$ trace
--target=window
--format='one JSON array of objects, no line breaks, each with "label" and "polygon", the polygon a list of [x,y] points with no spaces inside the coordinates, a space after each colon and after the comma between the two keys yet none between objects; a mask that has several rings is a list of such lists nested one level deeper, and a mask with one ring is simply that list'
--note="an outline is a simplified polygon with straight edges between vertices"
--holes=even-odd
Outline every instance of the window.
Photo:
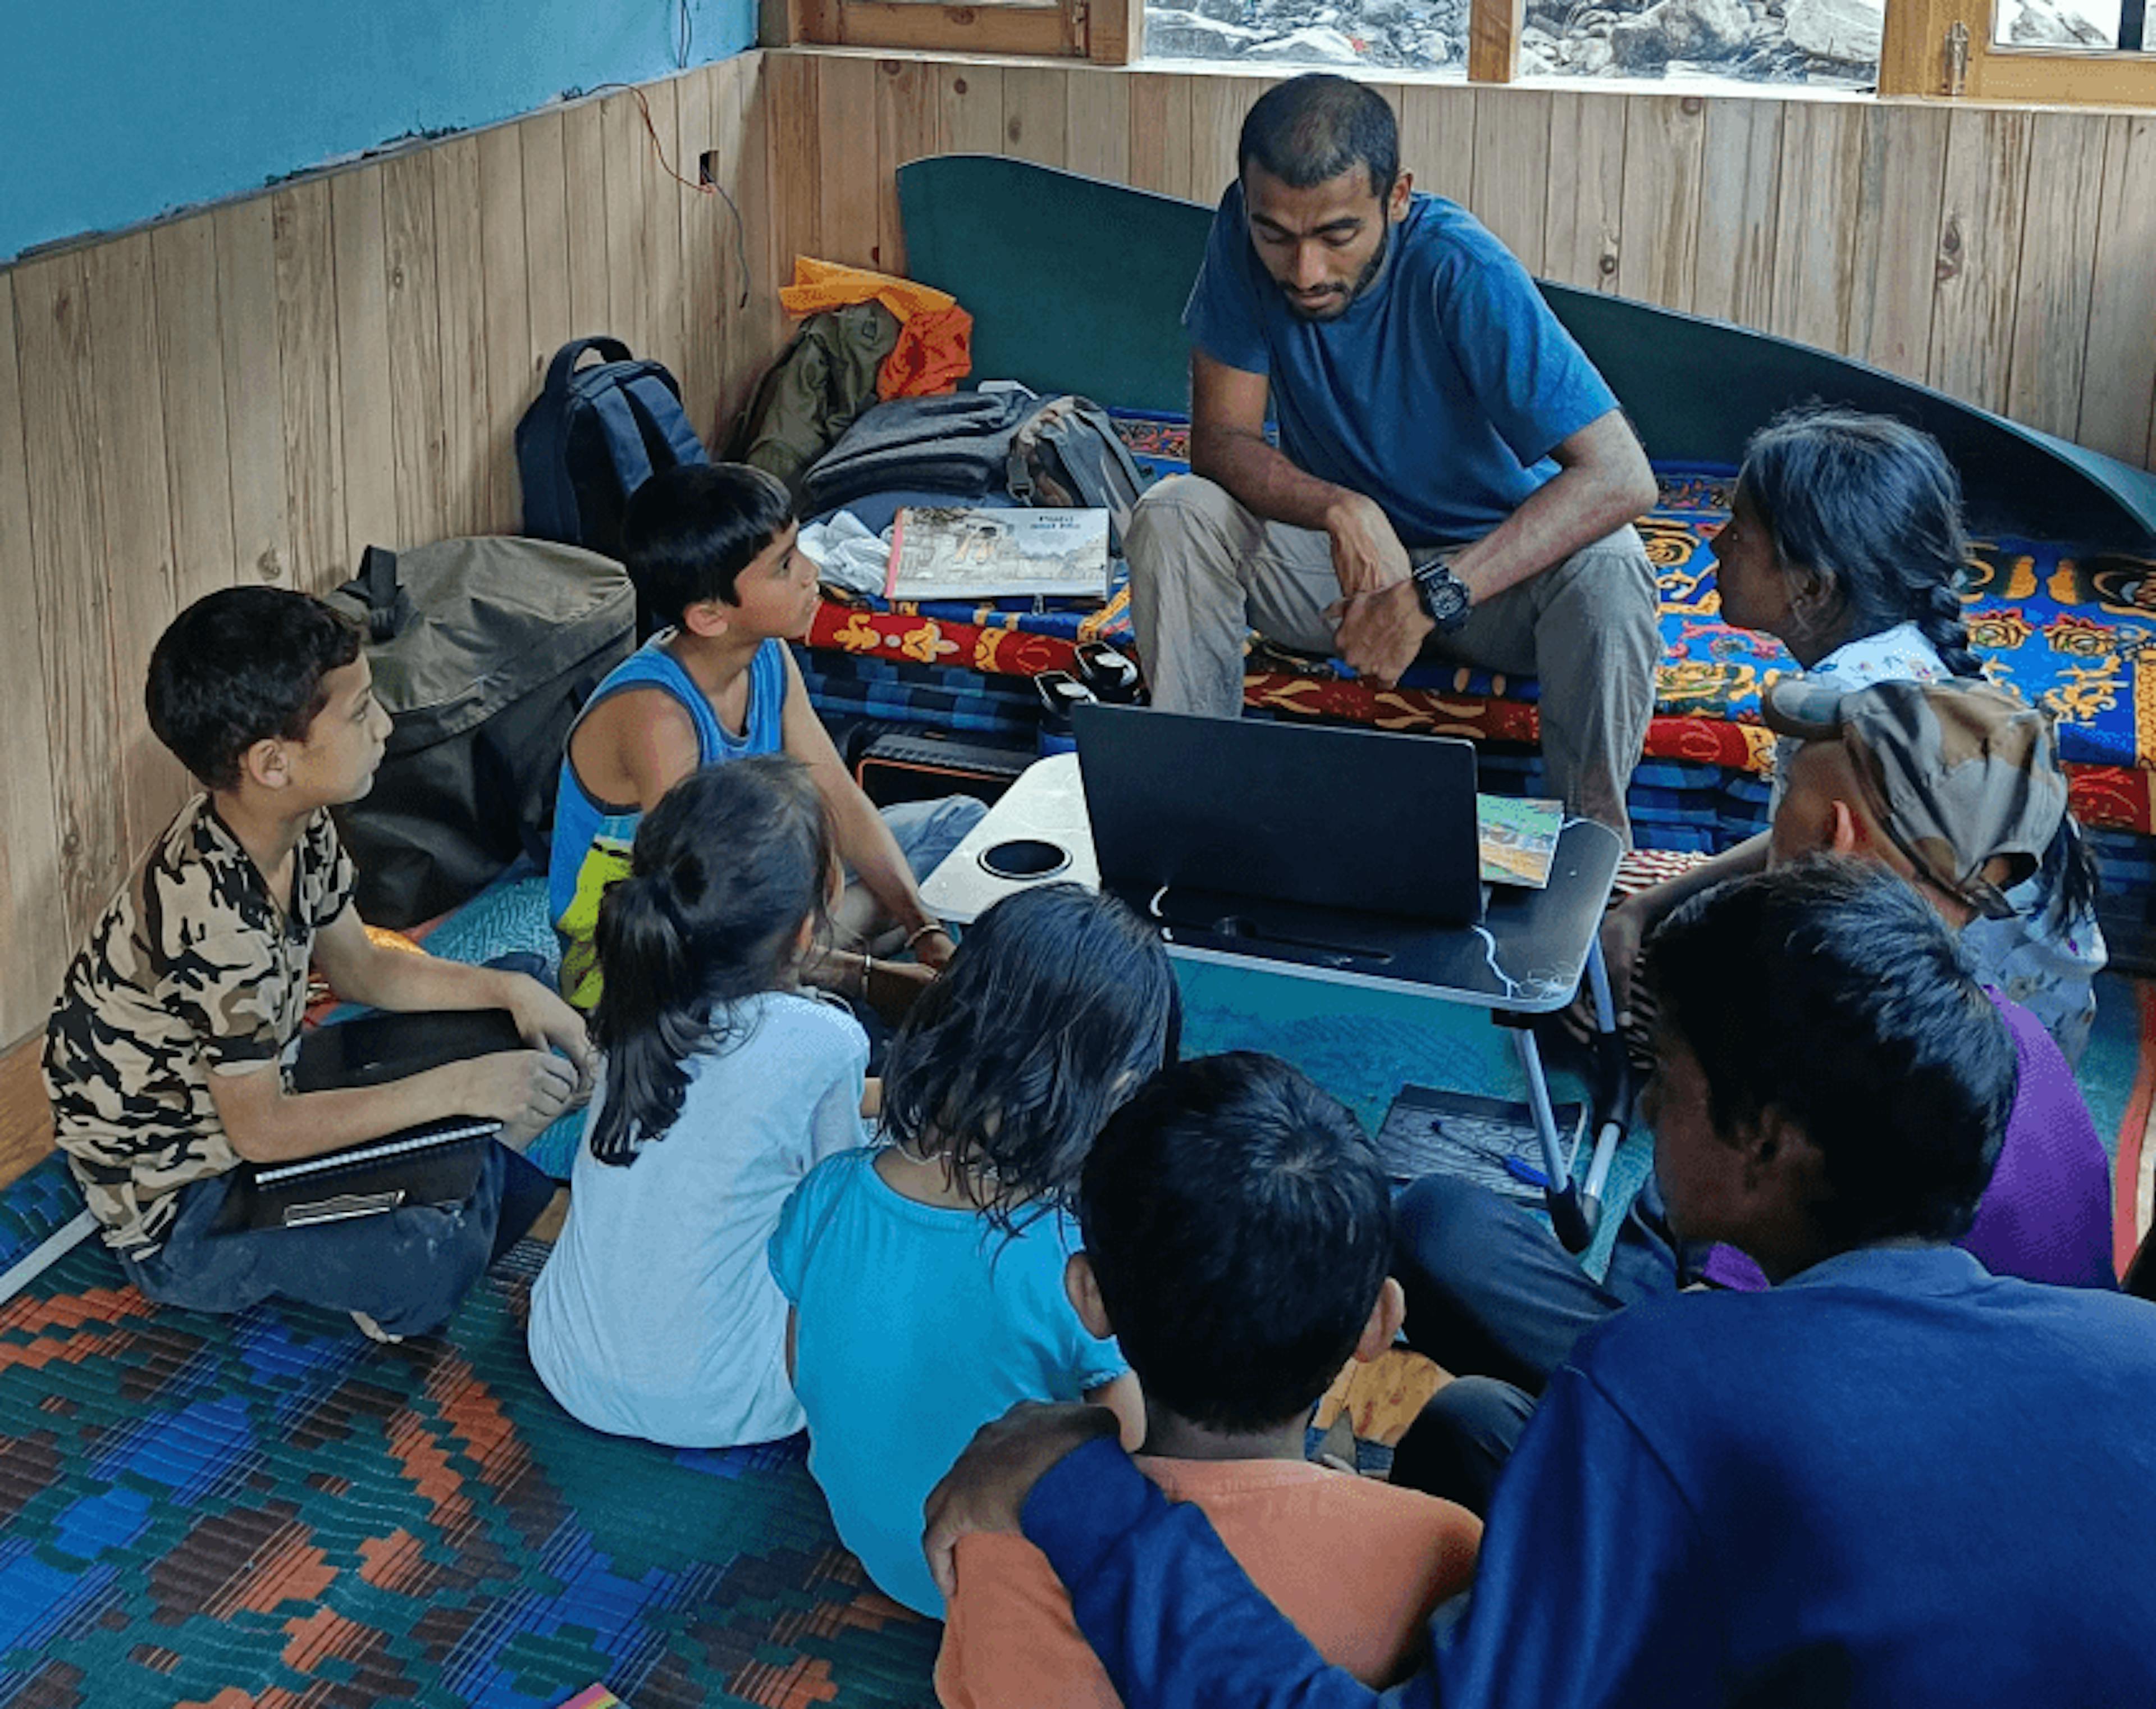
[{"label": "window", "polygon": [[1150,0],[1146,8],[1144,55],[1147,60],[1187,59],[1291,66],[1297,69],[1329,68],[1465,72],[1471,0]]},{"label": "window", "polygon": [[1520,47],[1520,75],[1607,76],[1683,82],[1706,80],[1862,89],[1876,85],[1887,0],[1662,0],[1641,7],[1599,0],[1529,0]]}]

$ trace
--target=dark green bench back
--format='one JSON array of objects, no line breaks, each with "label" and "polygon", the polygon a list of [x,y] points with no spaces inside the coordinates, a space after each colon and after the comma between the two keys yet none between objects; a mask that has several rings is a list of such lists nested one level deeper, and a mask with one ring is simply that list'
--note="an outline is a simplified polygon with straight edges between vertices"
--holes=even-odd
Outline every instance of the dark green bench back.
[{"label": "dark green bench back", "polygon": [[[975,317],[974,372],[1127,408],[1178,412],[1188,408],[1188,351],[1179,318],[1210,227],[1209,207],[1013,159],[946,155],[900,167],[897,183],[911,277],[953,293]],[[1735,464],[1749,435],[1783,408],[1813,399],[1895,414],[1936,435],[1962,471],[1976,524],[1999,532],[2127,548],[2156,539],[2156,476],[2030,430],[1869,366],[1778,337],[1610,296],[1543,281],[1544,295],[1605,376],[1657,460]]]}]

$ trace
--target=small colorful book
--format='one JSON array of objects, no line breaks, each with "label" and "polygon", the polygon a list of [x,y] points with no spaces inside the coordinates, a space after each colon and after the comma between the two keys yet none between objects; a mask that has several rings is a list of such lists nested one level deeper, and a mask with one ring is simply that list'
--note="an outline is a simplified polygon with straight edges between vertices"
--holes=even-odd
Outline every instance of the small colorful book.
[{"label": "small colorful book", "polygon": [[892,600],[982,600],[1033,596],[1106,597],[1108,574],[1108,512],[1099,508],[1005,509],[908,506],[899,510],[894,526],[883,596]]},{"label": "small colorful book", "polygon": [[602,1685],[595,1684],[559,1705],[557,1709],[629,1709],[624,1701]]},{"label": "small colorful book", "polygon": [[1481,880],[1540,889],[1547,887],[1564,816],[1562,804],[1555,800],[1478,795],[1476,798]]}]

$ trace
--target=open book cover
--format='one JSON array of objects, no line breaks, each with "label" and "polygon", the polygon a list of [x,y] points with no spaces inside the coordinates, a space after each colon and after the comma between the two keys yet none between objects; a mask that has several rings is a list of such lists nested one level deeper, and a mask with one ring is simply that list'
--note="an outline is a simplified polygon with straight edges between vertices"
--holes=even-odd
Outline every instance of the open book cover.
[{"label": "open book cover", "polygon": [[1001,509],[910,506],[897,512],[883,595],[891,600],[981,600],[1037,595],[1106,597],[1108,574],[1108,512],[1104,509]]},{"label": "open book cover", "polygon": [[1562,803],[1553,800],[1480,795],[1476,796],[1481,880],[1540,889],[1547,887],[1564,816]]}]

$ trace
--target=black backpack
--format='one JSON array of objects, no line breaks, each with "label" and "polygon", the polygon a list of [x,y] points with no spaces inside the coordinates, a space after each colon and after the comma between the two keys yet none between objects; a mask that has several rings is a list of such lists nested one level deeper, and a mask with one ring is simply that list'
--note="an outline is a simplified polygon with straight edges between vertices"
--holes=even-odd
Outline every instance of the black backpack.
[{"label": "black backpack", "polygon": [[[602,335],[564,345],[552,359],[541,394],[517,424],[516,443],[523,497],[523,533],[527,537],[578,545],[619,559],[622,555],[621,520],[628,499],[655,471],[677,465],[709,462],[708,453],[686,418],[675,378],[658,362],[634,359],[626,344]],[[603,359],[595,366],[578,368],[583,356],[593,351]]]},{"label": "black backpack", "polygon": [[886,402],[865,413],[807,474],[803,500],[803,511],[819,514],[879,492],[927,491],[977,501],[998,491],[1022,506],[1103,508],[1109,512],[1111,552],[1121,556],[1123,533],[1146,481],[1103,409],[1084,398],[1070,395],[1045,399],[1019,389]]},{"label": "black backpack", "polygon": [[429,919],[473,895],[524,852],[544,865],[564,744],[576,713],[603,677],[631,651],[635,599],[619,564],[570,546],[504,537],[447,540],[399,554],[368,547],[359,576],[331,596],[331,602],[363,624],[376,695],[393,721],[384,757],[368,795],[334,813],[358,873],[357,908],[369,923],[399,929]]}]

